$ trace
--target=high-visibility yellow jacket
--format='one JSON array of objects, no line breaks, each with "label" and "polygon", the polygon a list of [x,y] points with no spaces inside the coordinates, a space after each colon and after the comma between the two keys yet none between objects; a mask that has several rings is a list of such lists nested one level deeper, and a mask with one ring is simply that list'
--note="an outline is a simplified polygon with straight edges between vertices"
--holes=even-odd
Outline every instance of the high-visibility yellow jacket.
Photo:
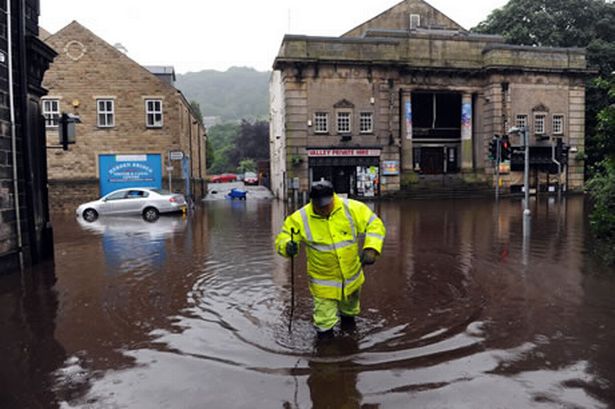
[{"label": "high-visibility yellow jacket", "polygon": [[307,270],[310,280],[310,291],[316,297],[340,300],[360,288],[365,280],[359,256],[359,237],[364,235],[363,249],[372,248],[381,253],[386,230],[381,220],[364,203],[350,199],[342,199],[334,194],[334,208],[327,218],[314,213],[311,202],[286,218],[282,230],[276,238],[276,251],[287,258],[286,245],[291,239],[291,229],[294,229],[293,241],[306,244],[308,266]]}]

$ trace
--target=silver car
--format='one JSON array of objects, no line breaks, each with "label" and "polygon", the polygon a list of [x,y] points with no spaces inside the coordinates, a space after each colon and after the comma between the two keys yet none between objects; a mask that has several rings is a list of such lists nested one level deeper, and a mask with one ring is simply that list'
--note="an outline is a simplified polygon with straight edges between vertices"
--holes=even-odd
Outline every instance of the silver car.
[{"label": "silver car", "polygon": [[163,190],[151,188],[127,188],[114,191],[97,200],[82,204],[77,208],[76,213],[77,217],[82,217],[85,221],[92,222],[102,215],[142,215],[146,221],[156,221],[161,213],[182,212],[186,211],[187,205],[183,195],[179,194],[173,194]]}]

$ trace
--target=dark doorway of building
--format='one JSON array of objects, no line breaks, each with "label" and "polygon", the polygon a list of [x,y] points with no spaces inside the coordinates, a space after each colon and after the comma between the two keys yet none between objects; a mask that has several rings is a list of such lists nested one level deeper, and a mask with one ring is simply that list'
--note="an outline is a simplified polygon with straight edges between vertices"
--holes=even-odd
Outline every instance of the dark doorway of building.
[{"label": "dark doorway of building", "polygon": [[347,194],[351,193],[351,186],[354,185],[354,169],[350,167],[333,167],[333,182],[334,188],[337,193]]},{"label": "dark doorway of building", "polygon": [[440,174],[444,173],[443,162],[444,164],[444,153],[442,147],[425,147],[421,149],[420,164],[420,168],[423,174]]}]

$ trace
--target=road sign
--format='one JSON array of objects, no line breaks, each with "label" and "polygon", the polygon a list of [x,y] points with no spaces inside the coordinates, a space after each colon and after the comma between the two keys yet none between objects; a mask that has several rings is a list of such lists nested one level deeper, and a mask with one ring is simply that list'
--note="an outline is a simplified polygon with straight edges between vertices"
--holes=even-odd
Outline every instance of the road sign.
[{"label": "road sign", "polygon": [[170,160],[182,160],[184,155],[182,151],[170,151],[169,154]]}]

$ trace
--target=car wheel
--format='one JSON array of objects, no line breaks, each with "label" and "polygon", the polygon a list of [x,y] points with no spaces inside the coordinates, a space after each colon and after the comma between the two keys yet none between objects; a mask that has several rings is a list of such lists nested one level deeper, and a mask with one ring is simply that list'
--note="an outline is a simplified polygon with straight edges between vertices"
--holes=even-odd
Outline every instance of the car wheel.
[{"label": "car wheel", "polygon": [[91,208],[87,208],[89,209],[85,209],[82,214],[84,220],[91,222],[95,221],[98,217],[98,215],[97,211]]},{"label": "car wheel", "polygon": [[149,207],[145,209],[144,208],[143,215],[144,220],[149,221],[147,222],[152,222],[156,221],[159,217],[159,212],[157,209],[152,207]]}]

